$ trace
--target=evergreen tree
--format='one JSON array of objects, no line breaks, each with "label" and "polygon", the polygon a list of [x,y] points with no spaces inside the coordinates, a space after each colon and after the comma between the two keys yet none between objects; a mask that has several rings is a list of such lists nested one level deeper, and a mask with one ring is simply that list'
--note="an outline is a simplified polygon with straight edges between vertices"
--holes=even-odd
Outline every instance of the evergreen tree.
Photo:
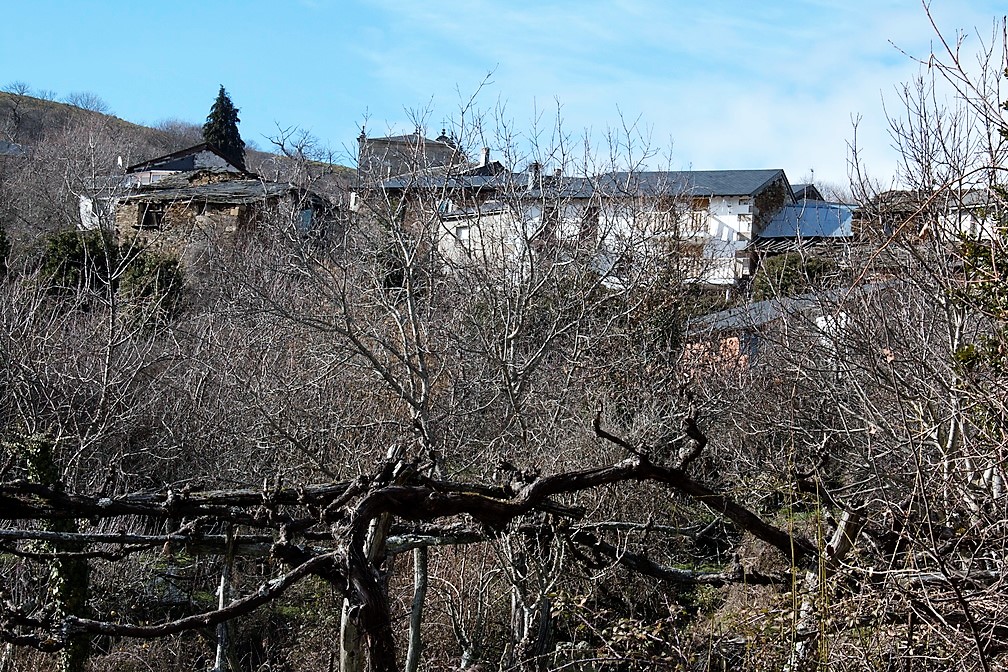
[{"label": "evergreen tree", "polygon": [[231,162],[244,170],[244,152],[245,144],[241,138],[238,128],[240,120],[238,115],[239,109],[236,109],[222,84],[219,93],[203,127],[203,139],[217,148]]}]

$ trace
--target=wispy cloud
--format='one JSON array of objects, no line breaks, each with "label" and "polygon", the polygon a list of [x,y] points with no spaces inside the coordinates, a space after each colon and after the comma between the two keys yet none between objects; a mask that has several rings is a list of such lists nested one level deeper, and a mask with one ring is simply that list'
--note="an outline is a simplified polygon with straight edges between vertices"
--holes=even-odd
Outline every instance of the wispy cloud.
[{"label": "wispy cloud", "polygon": [[[348,161],[365,114],[372,132],[408,130],[420,116],[435,131],[456,116],[460,105],[493,73],[476,102],[483,110],[503,106],[518,129],[545,123],[558,105],[568,131],[586,130],[602,145],[606,130],[625,121],[637,124],[656,143],[672,146],[671,164],[698,168],[783,167],[791,174],[810,170],[836,182],[844,179],[853,118],[859,118],[865,156],[878,174],[891,173],[896,161],[888,146],[882,101],[920,68],[906,53],[926,60],[935,36],[921,5],[903,0],[796,0],[789,2],[650,0],[477,0],[431,4],[409,0],[303,0],[279,4],[271,0],[245,0],[239,12],[225,3],[192,4],[185,13],[163,3],[81,5],[71,0],[49,0],[44,3],[13,3],[6,15],[12,25],[46,25],[46,31],[9,32],[0,43],[0,69],[39,88],[96,91],[122,115],[134,121],[156,121],[170,116],[201,120],[220,82],[227,84],[242,112],[242,132],[257,141],[291,124],[307,128],[334,147],[348,146]],[[932,1],[936,21],[953,35],[957,28],[989,34],[992,17],[1004,12],[1003,0]],[[206,45],[221,40],[215,25],[229,25],[240,46],[228,46],[226,58],[205,59]],[[124,19],[145,27],[109,41],[89,37]],[[151,42],[171,43],[174,49],[150,52]]]},{"label": "wispy cloud", "polygon": [[[490,94],[507,100],[512,114],[532,116],[533,107],[560,101],[570,127],[601,131],[620,114],[643,117],[657,139],[673,138],[679,163],[700,168],[783,166],[791,172],[814,168],[818,174],[839,182],[847,176],[847,145],[853,135],[852,120],[860,118],[866,156],[883,172],[891,170],[881,102],[895,84],[912,76],[918,66],[891,45],[922,54],[930,48],[930,30],[921,7],[903,2],[885,2],[709,3],[702,6],[627,0],[620,2],[499,3],[479,0],[445,10],[426,3],[383,1],[376,3],[388,28],[384,42],[368,54],[376,83],[400,91],[404,105],[432,103],[443,115],[450,114],[457,86],[466,91],[476,86],[489,70],[494,72]],[[943,13],[940,20],[991,20],[980,6],[971,15]]]}]

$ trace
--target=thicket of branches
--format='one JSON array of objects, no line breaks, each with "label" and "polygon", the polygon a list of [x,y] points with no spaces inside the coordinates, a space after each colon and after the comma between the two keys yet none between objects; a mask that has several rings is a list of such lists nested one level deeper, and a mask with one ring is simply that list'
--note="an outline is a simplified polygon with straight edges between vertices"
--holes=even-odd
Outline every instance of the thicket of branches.
[{"label": "thicket of branches", "polygon": [[[466,254],[446,244],[445,201],[461,209],[477,204],[481,193],[460,195],[419,173],[401,198],[360,183],[361,209],[343,212],[324,237],[307,235],[301,220],[277,210],[248,237],[199,241],[205,254],[185,268],[181,299],[174,262],[113,239],[111,221],[73,247],[80,195],[114,200],[119,182],[107,179],[128,140],[108,128],[70,126],[0,173],[5,228],[13,241],[0,291],[0,573],[0,669],[128,669],[449,669],[994,669],[1005,663],[1005,347],[1001,228],[989,241],[944,235],[937,203],[983,186],[1003,197],[1002,53],[987,51],[981,72],[966,67],[956,43],[930,60],[936,81],[955,85],[960,107],[949,109],[930,80],[905,89],[907,114],[892,121],[906,188],[926,195],[912,217],[893,225],[877,207],[880,189],[860,178],[865,232],[877,230],[849,287],[813,293],[819,320],[797,311],[762,332],[760,349],[742,362],[699,352],[688,321],[711,303],[694,281],[697,261],[668,240],[689,199],[671,192],[659,204],[626,194],[588,236],[550,169],[584,177],[649,165],[655,155],[632,126],[615,132],[606,151],[587,151],[558,124],[520,134],[505,118],[463,107],[452,136],[471,156],[487,145],[509,166],[540,165],[539,184],[508,183],[494,191],[498,206],[482,216],[483,239]],[[319,175],[305,141],[293,147],[279,139],[304,187]],[[53,241],[77,251],[73,268],[52,262]]]}]

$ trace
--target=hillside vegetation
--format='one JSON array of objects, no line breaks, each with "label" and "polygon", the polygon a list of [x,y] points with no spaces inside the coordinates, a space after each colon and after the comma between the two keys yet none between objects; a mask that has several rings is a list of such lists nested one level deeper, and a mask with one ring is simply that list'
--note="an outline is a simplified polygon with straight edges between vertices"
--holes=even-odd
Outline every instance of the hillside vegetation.
[{"label": "hillside vegetation", "polygon": [[[0,90],[0,139],[30,147],[46,142],[70,128],[91,126],[100,127],[108,137],[118,137],[129,142],[122,148],[129,151],[116,156],[123,156],[124,166],[185,148],[202,142],[202,120],[190,122],[168,117],[152,127],[134,123],[120,118],[106,111],[106,106],[94,94],[77,94],[83,104],[90,104],[99,109],[87,109],[78,105]],[[286,157],[253,148],[246,149],[246,163],[252,172],[260,172],[269,179],[279,179],[289,171],[284,165]],[[355,169],[321,160],[319,156],[312,156],[315,172],[346,179],[354,175]]]},{"label": "hillside vegetation", "polygon": [[[919,213],[893,227],[887,211],[864,228],[922,232],[869,239],[851,252],[849,275],[798,255],[769,264],[754,290],[769,300],[733,306],[697,328],[696,316],[727,301],[699,285],[697,238],[680,228],[696,197],[618,193],[608,204],[628,224],[603,239],[604,218],[568,218],[575,196],[566,190],[506,181],[483,217],[481,188],[365,183],[355,207],[311,208],[317,186],[333,175],[296,137],[283,154],[260,162],[304,189],[282,185],[284,198],[219,203],[235,225],[217,228],[212,203],[187,185],[168,197],[160,220],[124,198],[118,158],[166,152],[174,141],[117,119],[27,99],[4,122],[29,153],[0,160],[0,238],[0,671],[109,672],[203,670],[398,672],[453,670],[516,672],[789,672],[990,671],[1008,668],[1008,209],[992,199],[989,236],[967,236]],[[954,50],[934,56],[930,65],[971,97],[947,112],[924,83],[909,86],[891,127],[911,192],[947,196],[968,179],[989,175],[988,192],[1005,199],[1006,104],[989,87],[1008,67],[1003,43],[976,72],[962,67]],[[598,152],[556,126],[518,133],[467,106],[454,125],[460,147],[492,144],[516,162],[544,156],[578,176],[598,169],[593,156],[609,156],[631,184],[642,157],[664,155],[623,125]],[[878,201],[880,186],[866,179],[852,185],[862,207]],[[80,230],[81,196],[101,205],[88,232]],[[133,224],[117,227],[112,206],[135,206]],[[184,227],[166,224],[171,207],[185,211]]]}]

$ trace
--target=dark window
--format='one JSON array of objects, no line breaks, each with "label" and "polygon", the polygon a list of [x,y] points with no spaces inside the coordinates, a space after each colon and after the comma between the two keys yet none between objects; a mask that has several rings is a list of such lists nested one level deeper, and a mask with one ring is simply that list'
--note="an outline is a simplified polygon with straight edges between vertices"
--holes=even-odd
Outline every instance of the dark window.
[{"label": "dark window", "polygon": [[142,229],[159,230],[162,228],[164,213],[163,207],[155,204],[144,203],[140,205],[138,213],[137,228]]}]

